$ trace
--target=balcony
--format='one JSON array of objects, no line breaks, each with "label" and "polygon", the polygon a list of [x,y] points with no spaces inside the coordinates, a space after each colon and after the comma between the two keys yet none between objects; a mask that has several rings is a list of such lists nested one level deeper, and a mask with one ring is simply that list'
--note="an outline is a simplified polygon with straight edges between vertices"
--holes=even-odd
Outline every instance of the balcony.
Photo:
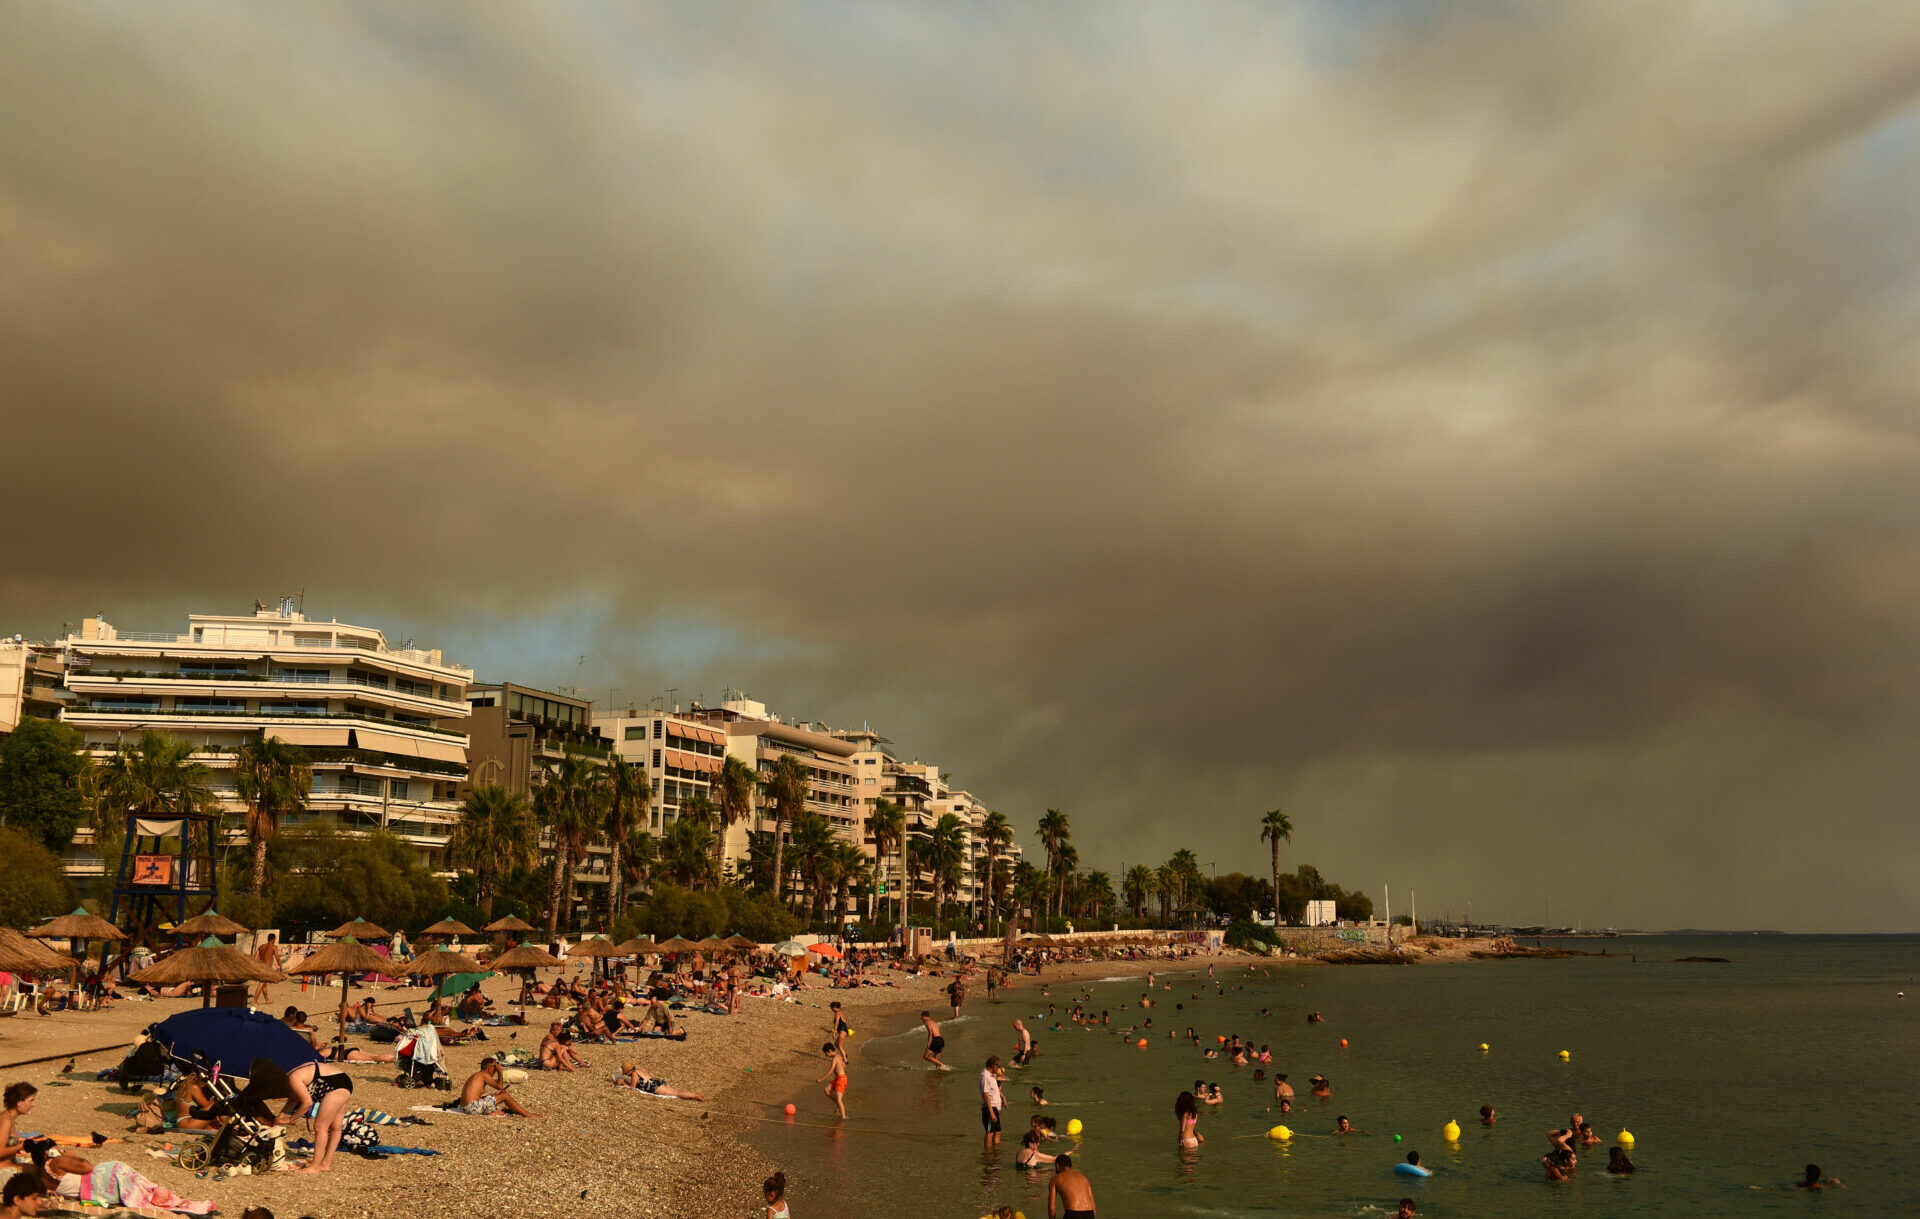
[{"label": "balcony", "polygon": [[465,674],[468,681],[472,680],[474,669],[442,659],[436,662],[430,651],[419,649],[398,649],[383,645],[379,641],[348,636],[320,636],[317,631],[303,632],[282,628],[282,641],[275,643],[260,641],[197,641],[185,633],[117,631],[111,640],[72,639],[76,648],[95,653],[111,653],[117,643],[156,644],[189,647],[209,651],[244,653],[256,655],[273,652],[342,651],[377,655],[409,663]]},{"label": "balcony", "polygon": [[70,719],[85,716],[129,718],[142,721],[178,719],[188,721],[223,720],[256,720],[281,721],[292,718],[308,721],[363,723],[390,731],[414,731],[466,741],[466,734],[460,731],[348,713],[321,713],[302,710],[266,708],[254,711],[180,713],[176,711],[106,706],[97,708],[85,703],[65,708],[63,716]]},{"label": "balcony", "polygon": [[159,686],[168,692],[212,693],[222,686],[245,683],[249,697],[268,697],[270,687],[287,687],[291,693],[304,693],[314,688],[350,688],[373,691],[382,698],[416,704],[435,714],[465,718],[471,711],[463,698],[441,698],[434,694],[396,688],[392,685],[346,676],[279,673],[268,675],[248,673],[225,673],[217,675],[185,675],[177,673],[149,673],[130,670],[95,671],[76,669],[68,674],[67,686],[76,692]]}]

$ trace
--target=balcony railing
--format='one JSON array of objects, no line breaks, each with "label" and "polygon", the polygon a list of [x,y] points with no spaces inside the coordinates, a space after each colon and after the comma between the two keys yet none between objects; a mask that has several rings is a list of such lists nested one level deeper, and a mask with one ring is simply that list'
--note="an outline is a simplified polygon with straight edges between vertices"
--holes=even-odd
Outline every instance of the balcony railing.
[{"label": "balcony railing", "polygon": [[437,694],[399,688],[391,684],[353,677],[338,677],[327,674],[301,674],[282,672],[267,675],[241,672],[213,674],[196,674],[123,670],[104,671],[76,671],[68,675],[68,683],[77,689],[90,688],[95,684],[105,685],[136,684],[149,682],[222,684],[233,683],[334,687],[350,687],[377,691],[399,698],[407,698],[440,704],[448,714],[465,716],[470,711],[463,699],[444,698]]},{"label": "balcony railing", "polygon": [[352,722],[378,726],[388,730],[409,730],[464,739],[466,734],[455,730],[347,713],[322,713],[290,709],[262,708],[256,711],[202,712],[181,712],[140,708],[94,707],[89,704],[79,704],[65,709],[66,716],[89,715],[113,715],[143,719],[287,719]]},{"label": "balcony railing", "polygon": [[231,651],[286,651],[341,650],[367,652],[472,675],[472,668],[443,660],[435,661],[431,652],[421,649],[391,648],[373,640],[350,637],[283,639],[277,644],[257,640],[225,641],[194,640],[184,633],[116,631],[112,640],[72,640],[78,644],[104,650],[114,643],[154,643],[192,646]]}]

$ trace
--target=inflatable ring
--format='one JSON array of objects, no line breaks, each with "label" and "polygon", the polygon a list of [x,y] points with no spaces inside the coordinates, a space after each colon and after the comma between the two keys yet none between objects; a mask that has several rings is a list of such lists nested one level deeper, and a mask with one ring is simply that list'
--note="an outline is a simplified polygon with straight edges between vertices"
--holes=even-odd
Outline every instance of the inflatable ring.
[{"label": "inflatable ring", "polygon": [[1393,1171],[1399,1175],[1424,1178],[1432,1176],[1431,1171],[1421,1166],[1405,1162],[1394,1165]]}]

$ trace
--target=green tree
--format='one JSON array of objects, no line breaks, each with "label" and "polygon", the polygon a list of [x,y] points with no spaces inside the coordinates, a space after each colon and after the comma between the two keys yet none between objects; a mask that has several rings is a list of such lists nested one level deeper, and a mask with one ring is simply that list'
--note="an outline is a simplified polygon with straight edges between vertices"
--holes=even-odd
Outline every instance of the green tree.
[{"label": "green tree", "polygon": [[546,827],[554,854],[547,930],[550,937],[557,934],[563,908],[568,911],[571,926],[573,872],[601,831],[606,788],[603,769],[583,755],[567,754],[539,788],[534,799],[535,811]]},{"label": "green tree", "polygon": [[661,839],[658,869],[677,885],[689,889],[699,888],[712,882],[712,829],[707,822],[682,815],[667,827]]},{"label": "green tree", "polygon": [[263,734],[246,739],[235,758],[234,777],[237,796],[246,804],[245,828],[252,850],[248,894],[260,898],[265,880],[268,841],[278,833],[285,818],[306,812],[313,785],[313,772],[302,749]]},{"label": "green tree", "polygon": [[748,819],[751,813],[753,797],[757,787],[757,777],[753,769],[737,757],[728,756],[710,785],[718,810],[718,832],[715,837],[715,877],[724,875],[724,857],[726,838],[732,826]]},{"label": "green tree", "polygon": [[[892,861],[896,853],[903,848],[906,830],[906,813],[902,806],[884,797],[876,800],[868,817],[868,830],[874,841],[876,874],[884,880],[887,867]],[[904,881],[904,859],[901,860],[900,878]],[[904,884],[896,886],[901,889],[901,898],[904,903]],[[902,905],[901,921],[904,921],[904,905]]]},{"label": "green tree", "polygon": [[997,811],[991,811],[983,819],[978,835],[986,856],[986,904],[989,911],[988,928],[990,933],[992,926],[991,912],[997,907],[994,895],[994,883],[998,874],[997,861],[1014,839],[1014,830],[1005,815]]},{"label": "green tree", "polygon": [[39,834],[16,825],[0,828],[0,858],[7,860],[7,866],[0,869],[0,926],[15,927],[28,926],[73,909],[77,900],[59,858],[44,845]]},{"label": "green tree", "polygon": [[1161,922],[1163,926],[1169,923],[1171,910],[1176,900],[1178,891],[1178,876],[1172,863],[1165,863],[1155,869],[1155,892],[1160,899],[1161,913]]},{"label": "green tree", "polygon": [[1126,902],[1133,917],[1137,919],[1142,917],[1145,900],[1155,891],[1156,884],[1152,870],[1143,864],[1134,864],[1126,873],[1123,882],[1123,889]]},{"label": "green tree", "polygon": [[774,830],[773,891],[776,898],[784,897],[785,875],[784,849],[787,826],[794,824],[804,812],[811,785],[811,776],[808,768],[795,755],[783,753],[774,763],[765,783],[765,790],[774,807]]},{"label": "green tree", "polygon": [[1060,848],[1070,839],[1070,830],[1067,815],[1060,810],[1049,808],[1039,820],[1036,833],[1042,844],[1047,858],[1047,871],[1050,876],[1057,876],[1059,871]]},{"label": "green tree", "polygon": [[845,926],[850,891],[870,882],[872,873],[871,865],[863,849],[857,844],[839,838],[834,848],[830,868],[836,891],[834,924],[836,931]]},{"label": "green tree", "polygon": [[1280,924],[1280,911],[1278,902],[1279,882],[1279,856],[1281,842],[1291,842],[1293,827],[1287,814],[1278,808],[1267,812],[1261,821],[1260,840],[1270,843],[1272,883],[1275,895],[1274,914],[1275,926]]},{"label": "green tree", "polygon": [[491,922],[497,885],[501,876],[516,869],[530,868],[537,862],[539,831],[527,797],[498,784],[488,783],[472,788],[462,803],[459,819],[451,829],[446,849],[448,862],[454,867],[469,869],[475,874],[477,906]]},{"label": "green tree", "polygon": [[934,885],[935,922],[941,918],[943,894],[949,906],[962,874],[967,848],[966,829],[960,818],[953,812],[942,815],[931,831],[928,841],[927,858]]},{"label": "green tree", "polygon": [[15,828],[37,839],[56,854],[68,849],[86,810],[86,791],[90,760],[83,747],[83,736],[67,723],[25,716],[0,747],[0,825]]},{"label": "green tree", "polygon": [[452,896],[447,884],[419,862],[417,847],[389,832],[344,834],[329,826],[312,826],[284,832],[269,841],[267,892],[273,893],[276,916],[285,926],[314,928],[331,927],[359,915],[388,928],[419,926],[440,916]]},{"label": "green tree", "polygon": [[[929,845],[926,838],[919,835],[909,834],[905,844],[904,863],[907,879],[905,891],[909,895],[917,890],[921,877],[927,873],[929,862]],[[907,918],[907,907],[903,901],[903,924]],[[937,922],[937,904],[934,917]]]},{"label": "green tree", "polygon": [[1080,878],[1077,887],[1077,904],[1081,917],[1090,917],[1098,915],[1111,908],[1115,903],[1110,875],[1096,869]]},{"label": "green tree", "polygon": [[1182,848],[1174,853],[1167,862],[1173,873],[1176,891],[1176,905],[1184,905],[1197,888],[1199,869],[1197,857],[1190,849]]},{"label": "green tree", "polygon": [[773,886],[774,864],[776,852],[776,837],[771,831],[749,830],[748,835],[747,852],[744,879],[751,890],[771,895]]},{"label": "green tree", "polygon": [[658,841],[644,828],[633,828],[628,833],[621,858],[621,867],[626,888],[629,893],[636,887],[644,890],[650,885],[658,859]]},{"label": "green tree", "polygon": [[792,826],[791,841],[794,861],[807,889],[810,901],[806,925],[811,928],[818,923],[825,889],[824,868],[833,851],[837,836],[831,825],[824,818],[814,814],[805,814]]},{"label": "green tree", "polygon": [[606,816],[602,830],[611,849],[610,872],[610,913],[616,919],[624,912],[626,904],[626,870],[623,865],[623,856],[630,833],[646,825],[653,793],[651,785],[644,771],[615,755],[606,769]]},{"label": "green tree", "polygon": [[211,791],[211,771],[206,765],[192,760],[193,744],[149,729],[132,745],[122,744],[103,764],[102,790],[107,803],[140,817],[164,817],[209,812],[219,807]]}]

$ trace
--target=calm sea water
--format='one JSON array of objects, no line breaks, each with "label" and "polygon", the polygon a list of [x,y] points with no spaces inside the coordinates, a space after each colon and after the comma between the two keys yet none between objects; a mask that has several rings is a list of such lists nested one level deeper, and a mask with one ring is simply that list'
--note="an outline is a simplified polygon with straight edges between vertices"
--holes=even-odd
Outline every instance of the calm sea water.
[{"label": "calm sea water", "polygon": [[[1366,1216],[1390,1214],[1401,1195],[1414,1196],[1421,1216],[1920,1215],[1920,1174],[1914,1136],[1920,1125],[1920,937],[1636,937],[1565,944],[1610,956],[1447,965],[1275,969],[1271,979],[1220,967],[1224,997],[1193,974],[1169,975],[1145,1050],[1111,1032],[1084,1032],[1064,1019],[1079,986],[1050,985],[1063,1028],[1057,1032],[1032,982],[998,1006],[971,999],[962,1021],[943,1021],[950,1075],[924,1070],[920,1029],[858,1029],[846,1130],[831,1129],[830,1106],[808,1080],[824,1068],[800,1057],[762,1077],[755,1103],[797,1102],[797,1118],[760,1124],[748,1138],[793,1177],[795,1216],[977,1216],[1002,1203],[1044,1216],[1047,1173],[1017,1170],[1012,1157],[1031,1113],[1027,1087],[1042,1084],[1061,1127],[1076,1116],[1086,1124],[1076,1164],[1091,1176],[1102,1216]],[[1291,1144],[1269,1142],[1271,1085],[1165,1035],[1191,1023],[1204,1040],[1231,1033],[1268,1045],[1297,1090]],[[1546,1184],[1540,1165],[1547,1134],[1578,1110],[1607,1141],[1631,1129],[1639,1176],[1609,1178],[1604,1145],[1588,1149],[1572,1182]],[[1003,1148],[982,1151],[976,1077],[987,1054],[1010,1058],[1014,1017],[1023,1016],[1043,1046],[1031,1069],[1011,1071]],[[1203,1112],[1199,1152],[1176,1147],[1173,1099],[1198,1077],[1221,1083],[1227,1103]],[[1138,1022],[1141,981],[1092,983],[1093,1006],[1112,1012],[1113,1028]],[[1814,1161],[1850,1188],[1813,1196],[1781,1188]],[[1415,1182],[1391,1172],[1408,1149],[1419,1149],[1435,1176]],[[1331,1100],[1312,1099],[1304,1081],[1317,1072],[1331,1080]],[[1340,1113],[1370,1135],[1330,1137]],[[1498,1124],[1483,1129],[1476,1116],[1483,1102],[1497,1106]],[[1674,963],[1685,956],[1727,956],[1729,964]],[[1454,1147],[1440,1136],[1449,1118],[1463,1127]]]}]

